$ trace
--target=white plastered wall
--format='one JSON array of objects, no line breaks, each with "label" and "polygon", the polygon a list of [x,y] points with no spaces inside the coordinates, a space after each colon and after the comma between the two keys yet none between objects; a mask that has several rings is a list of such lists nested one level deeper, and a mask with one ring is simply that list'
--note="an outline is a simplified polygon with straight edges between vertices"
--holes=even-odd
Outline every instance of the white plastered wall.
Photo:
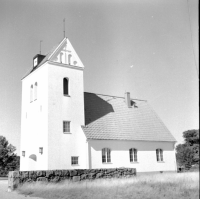
[{"label": "white plastered wall", "polygon": [[[49,124],[48,122],[49,135],[48,139],[49,159],[48,169],[71,169],[86,168],[87,161],[86,160],[87,153],[86,150],[86,138],[81,128],[81,125],[84,125],[84,110],[83,75],[83,69],[73,68],[72,66],[62,65],[63,64],[58,65],[51,63],[48,66],[48,86],[48,93],[49,103],[48,108],[49,112],[48,117]],[[63,79],[68,77],[69,81],[69,96],[63,96]],[[63,132],[63,121],[70,121],[71,133],[67,134]],[[71,166],[71,156],[79,156],[79,164],[75,166]]]},{"label": "white plastered wall", "polygon": [[[90,168],[94,169],[95,168],[114,168],[121,167],[136,168],[137,172],[143,172],[166,171],[176,171],[176,163],[174,147],[174,142],[159,142],[137,141],[127,141],[107,140],[88,140],[88,153],[90,158],[88,163]],[[111,163],[102,163],[102,148],[111,148]],[[130,163],[129,154],[129,148],[136,148],[138,151],[137,155],[138,159],[138,163]],[[156,157],[156,151],[157,147],[163,149],[163,153],[164,161],[162,162],[157,162]]]},{"label": "white plastered wall", "polygon": [[[47,87],[48,79],[48,69],[46,64],[45,64],[39,68],[35,71],[30,74],[22,80],[22,96],[21,119],[21,141],[20,146],[21,144],[20,151],[20,171],[29,170],[36,170],[47,169],[48,164],[48,153],[47,149],[48,143],[48,101],[48,85]],[[30,102],[30,88],[33,84],[33,100],[34,101]],[[34,86],[36,81],[37,83],[37,98],[35,101],[34,90]],[[39,147],[43,147],[44,149],[43,155],[39,153]],[[36,156],[36,162],[29,158],[32,154]],[[25,157],[22,156],[22,151],[25,151]]]}]

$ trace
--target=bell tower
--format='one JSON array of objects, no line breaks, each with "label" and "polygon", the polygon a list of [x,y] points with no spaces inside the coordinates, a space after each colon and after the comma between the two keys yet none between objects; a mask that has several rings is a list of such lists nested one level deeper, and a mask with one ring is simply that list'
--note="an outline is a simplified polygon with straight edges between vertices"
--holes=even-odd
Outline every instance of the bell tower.
[{"label": "bell tower", "polygon": [[52,160],[49,159],[49,169],[58,169],[59,166],[60,169],[67,168],[71,168],[71,156],[78,156],[80,148],[78,143],[81,136],[82,132],[81,126],[85,124],[84,117],[84,95],[83,74],[84,66],[78,56],[71,44],[69,40],[66,37],[55,50],[49,58],[48,77],[48,132],[49,156]]},{"label": "bell tower", "polygon": [[[29,74],[22,79],[22,102],[21,125],[21,155],[20,170],[35,170],[66,169],[73,168],[71,164],[71,157],[82,157],[83,151],[80,146],[84,137],[81,126],[85,124],[84,113],[84,95],[83,74],[84,66],[70,42],[68,38],[64,38],[50,53],[45,56],[36,55],[33,60],[33,68]],[[79,163],[82,169],[86,165],[85,160],[80,158]]]}]

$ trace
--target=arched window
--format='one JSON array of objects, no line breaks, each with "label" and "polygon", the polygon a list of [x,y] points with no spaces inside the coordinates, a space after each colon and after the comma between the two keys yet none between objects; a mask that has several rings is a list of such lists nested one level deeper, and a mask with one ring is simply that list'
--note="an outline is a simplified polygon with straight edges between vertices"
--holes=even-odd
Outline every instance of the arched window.
[{"label": "arched window", "polygon": [[137,162],[137,149],[133,148],[129,149],[130,162]]},{"label": "arched window", "polygon": [[68,78],[64,78],[63,81],[63,94],[65,95],[69,95],[69,82]]},{"label": "arched window", "polygon": [[72,55],[70,53],[68,56],[68,64],[71,65],[71,59]]},{"label": "arched window", "polygon": [[156,149],[156,153],[157,161],[163,161],[163,150],[161,149]]},{"label": "arched window", "polygon": [[37,86],[38,86],[37,82],[35,82],[34,89],[34,100],[37,100]]},{"label": "arched window", "polygon": [[30,102],[34,101],[33,100],[33,85],[31,85],[30,90]]},{"label": "arched window", "polygon": [[103,148],[102,151],[102,163],[110,163],[111,161],[111,150],[108,148]]}]

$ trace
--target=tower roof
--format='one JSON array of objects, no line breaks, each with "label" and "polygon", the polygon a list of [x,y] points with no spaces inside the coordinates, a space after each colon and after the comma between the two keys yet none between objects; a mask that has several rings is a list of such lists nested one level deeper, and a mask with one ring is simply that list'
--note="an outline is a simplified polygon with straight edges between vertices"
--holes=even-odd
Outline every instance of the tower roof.
[{"label": "tower roof", "polygon": [[49,52],[37,66],[32,68],[22,79],[24,78],[36,70],[40,67],[45,63],[47,62],[51,63],[55,63],[62,64],[67,66],[68,65],[81,68],[84,68],[84,66],[82,62],[76,52],[68,38],[65,37],[63,40],[50,51]]}]

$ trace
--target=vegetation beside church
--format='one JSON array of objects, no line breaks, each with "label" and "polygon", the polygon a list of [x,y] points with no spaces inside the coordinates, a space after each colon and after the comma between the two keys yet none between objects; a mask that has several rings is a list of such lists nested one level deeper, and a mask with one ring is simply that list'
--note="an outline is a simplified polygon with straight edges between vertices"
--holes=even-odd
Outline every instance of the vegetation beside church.
[{"label": "vegetation beside church", "polygon": [[11,171],[15,170],[19,170],[19,156],[17,156],[14,152],[16,151],[16,147],[15,147],[7,141],[5,137],[1,136],[0,137],[0,176],[7,176],[8,172]]},{"label": "vegetation beside church", "polygon": [[194,165],[199,165],[199,130],[190,130],[183,132],[184,143],[176,146],[176,154],[177,162],[179,167],[182,167],[188,170]]},{"label": "vegetation beside church", "polygon": [[199,198],[199,176],[197,172],[189,172],[185,173],[161,173],[149,175],[138,175],[137,177],[129,178],[105,179],[101,179],[86,181],[82,181],[78,183],[73,183],[70,181],[66,181],[63,183],[53,183],[49,184],[41,183],[26,183],[17,189],[21,194],[28,195],[32,197],[40,197],[48,199],[68,198],[73,199],[81,199],[85,198],[90,199],[100,199],[104,198],[109,199],[117,198],[123,199],[121,198],[152,199],[162,199],[160,198],[169,199],[192,199]]}]

